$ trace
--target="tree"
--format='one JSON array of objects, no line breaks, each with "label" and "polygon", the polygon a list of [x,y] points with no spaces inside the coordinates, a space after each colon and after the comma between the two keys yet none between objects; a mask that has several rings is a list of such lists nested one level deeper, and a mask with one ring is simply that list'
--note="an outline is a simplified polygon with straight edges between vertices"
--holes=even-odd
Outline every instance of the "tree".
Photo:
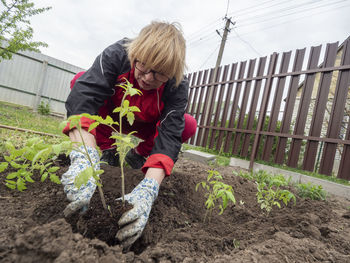
[{"label": "tree", "polygon": [[30,25],[29,17],[45,12],[52,7],[36,8],[34,7],[34,3],[29,0],[0,0],[1,4],[0,11],[1,9],[0,20],[0,61],[7,59],[11,59],[13,53],[26,50],[39,52],[39,47],[46,47],[48,46],[45,42],[40,42],[32,41],[33,35],[33,29]]}]

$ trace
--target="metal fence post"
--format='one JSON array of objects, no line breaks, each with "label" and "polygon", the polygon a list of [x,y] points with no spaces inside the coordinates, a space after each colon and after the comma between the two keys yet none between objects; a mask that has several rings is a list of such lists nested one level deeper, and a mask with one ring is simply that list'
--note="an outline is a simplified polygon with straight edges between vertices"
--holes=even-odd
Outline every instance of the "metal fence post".
[{"label": "metal fence post", "polygon": [[43,61],[42,66],[42,70],[41,74],[39,78],[38,87],[36,92],[36,96],[34,100],[33,107],[33,111],[35,111],[36,112],[41,99],[41,97],[43,93],[46,77],[47,77],[48,61]]}]

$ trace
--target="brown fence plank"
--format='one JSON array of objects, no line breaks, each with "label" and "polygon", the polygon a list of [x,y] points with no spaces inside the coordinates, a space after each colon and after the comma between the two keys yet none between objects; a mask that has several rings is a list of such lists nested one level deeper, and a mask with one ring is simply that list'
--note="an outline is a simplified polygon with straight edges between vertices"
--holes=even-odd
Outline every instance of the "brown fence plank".
[{"label": "brown fence plank", "polygon": [[[277,124],[282,98],[286,80],[286,76],[282,77],[278,78],[277,86],[275,91],[275,95],[273,100],[270,118],[268,126],[267,131],[275,132],[276,130]],[[274,136],[267,136],[263,150],[262,156],[262,160],[269,161],[271,156],[273,145],[274,140]],[[283,53],[279,73],[286,73],[288,70],[289,65],[291,56],[291,51],[289,52],[285,52]]]},{"label": "brown fence plank", "polygon": [[[316,73],[307,74],[302,88],[302,93],[297,114],[296,120],[294,128],[294,134],[300,135],[304,135],[304,132],[310,106],[312,92],[313,90]],[[292,141],[288,157],[287,165],[296,168],[298,165],[299,157],[302,144],[302,140],[298,139],[292,139]],[[313,69],[317,68],[321,50],[321,45],[316,47],[312,47],[309,58],[307,69]]]},{"label": "brown fence plank", "polygon": [[[250,93],[252,81],[246,81],[241,105],[240,112],[237,125],[237,128],[242,129],[244,125],[244,122],[246,114],[246,110],[248,105],[248,101]],[[239,148],[241,143],[241,133],[236,131],[236,135],[234,139],[233,145],[233,149],[232,153],[236,156],[239,152]],[[253,75],[256,63],[256,59],[254,59],[249,61],[248,71],[247,74],[247,78],[249,78],[253,77]]]},{"label": "brown fence plank", "polygon": [[[193,100],[194,89],[190,89],[188,98],[188,102],[186,112],[189,113],[191,109],[194,105]],[[190,88],[192,85],[193,87],[196,79],[197,73],[197,72],[196,72],[192,74],[189,74],[188,80],[190,84]]]},{"label": "brown fence plank", "polygon": [[[236,114],[237,112],[239,99],[242,87],[242,81],[239,82],[238,81],[236,86],[235,93],[232,103],[232,106],[230,115],[229,128],[233,128],[234,127]],[[226,140],[224,148],[224,152],[229,152],[229,150],[231,142],[232,135],[233,135],[231,131],[230,130],[227,134]],[[238,75],[238,79],[243,79],[244,74],[247,61],[244,61],[240,63],[240,67]]]},{"label": "brown fence plank", "polygon": [[[218,97],[216,110],[213,127],[218,127],[219,120],[222,113],[222,109],[223,99],[225,91],[225,84],[221,84],[219,90],[219,97]],[[225,65],[221,79],[222,82],[226,82],[227,80],[227,76],[229,68],[229,65]],[[210,146],[208,146],[212,149],[214,147],[215,139],[217,132],[214,128],[212,131],[212,135],[210,141]],[[216,145],[216,149],[218,150],[221,148],[218,149],[218,145]]]},{"label": "brown fence plank", "polygon": [[[194,96],[194,98],[192,102],[191,111],[189,112],[188,113],[198,121],[198,108],[200,104],[200,99],[198,96],[198,95],[202,89],[200,86],[199,88],[200,82],[202,79],[203,71],[200,71],[197,78],[196,87],[195,87],[191,89],[195,89]],[[195,139],[195,136],[192,136],[189,142],[191,144],[193,144]],[[195,115],[196,113],[196,117]]]},{"label": "brown fence plank", "polygon": [[[199,114],[197,121],[200,120],[199,122],[199,126],[204,126],[206,117],[205,115],[207,106],[208,106],[209,97],[204,95],[207,93],[208,87],[204,85],[201,87],[200,100],[197,111],[197,115]],[[205,128],[199,127],[198,126],[197,138],[196,142],[196,146],[200,146],[202,142],[202,136],[204,129]],[[204,84],[207,83],[208,70],[206,70],[204,75],[202,83]],[[209,81],[211,78],[212,73],[213,75],[214,69],[211,69],[209,75]]]},{"label": "brown fence plank", "polygon": [[[191,89],[194,90],[193,100],[192,98],[191,102],[192,104],[191,111],[187,112],[192,116],[193,116],[195,112],[196,108],[198,105],[198,94],[201,88],[199,87],[201,79],[202,79],[203,71],[199,71],[196,81],[196,87]],[[190,103],[190,102],[191,101],[187,102]]]},{"label": "brown fence plank", "polygon": [[259,112],[258,122],[256,130],[257,132],[254,137],[254,141],[251,154],[250,161],[249,169],[252,170],[253,168],[254,161],[257,155],[261,139],[260,132],[261,132],[263,128],[264,120],[265,119],[268,106],[269,98],[270,98],[273,80],[272,76],[275,72],[277,61],[279,54],[275,53],[273,53],[270,57],[269,65],[268,69],[267,78],[264,89],[263,90],[263,95],[261,104]]},{"label": "brown fence plank", "polygon": [[[327,138],[338,138],[343,117],[344,117],[344,110],[349,88],[349,84],[350,70],[344,70],[339,73],[335,92],[327,133]],[[322,174],[331,175],[336,151],[337,144],[329,143],[325,143],[325,148],[324,146],[320,167],[319,172]],[[341,61],[341,65],[350,64],[350,41],[348,40],[345,44],[343,48],[343,52]]]},{"label": "brown fence plank", "polygon": [[[227,122],[229,115],[228,117],[228,113],[231,103],[231,99],[233,88],[233,83],[230,83],[228,86],[226,95],[226,99],[224,107],[223,112],[221,123],[221,127],[226,127]],[[237,66],[239,64],[235,63],[231,65],[231,67],[230,76],[228,81],[230,81],[234,80],[236,74]],[[223,138],[225,134],[225,131],[220,131],[219,134],[217,144],[218,147],[220,147],[219,151],[220,150],[222,145],[223,145]]]},{"label": "brown fence plank", "polygon": [[[246,129],[251,130],[253,129],[256,111],[262,83],[263,79],[260,79],[255,82],[253,95],[252,100],[250,106],[249,113],[247,121],[247,125]],[[250,143],[251,135],[249,134],[244,134],[243,144],[241,154],[241,156],[246,157],[248,156],[248,152]],[[264,73],[267,57],[261,57],[259,61],[257,73],[257,77],[258,76],[262,77]]]},{"label": "brown fence plank", "polygon": [[[326,108],[333,71],[328,72],[323,72],[320,77],[320,80],[314,108],[311,122],[310,127],[309,136],[320,137]],[[315,164],[317,152],[319,141],[312,141],[308,140],[306,146],[304,155],[303,166],[303,170],[314,171]],[[334,43],[332,44],[327,44],[326,50],[324,58],[324,62],[322,68],[332,67],[334,65],[336,58],[338,43]]]},{"label": "brown fence plank", "polygon": [[[297,90],[298,88],[300,75],[292,75],[291,80],[289,88],[283,115],[281,129],[281,133],[289,133],[293,110],[296,98]],[[285,155],[285,150],[287,143],[287,138],[279,138],[276,151],[275,158],[275,163],[283,164]],[[296,52],[292,72],[301,71],[305,53],[305,48],[303,49],[298,49]]]},{"label": "brown fence plank", "polygon": [[[350,180],[350,145],[344,145],[343,152],[339,169],[338,173],[338,177],[342,179],[349,180]],[[350,119],[348,123],[347,133],[345,138],[346,140],[350,140]],[[350,86],[350,82],[349,80],[349,84]]]},{"label": "brown fence plank", "polygon": [[[208,97],[209,104],[209,108],[207,117],[206,126],[209,128],[205,128],[204,133],[204,135],[202,143],[202,147],[207,147],[210,131],[213,131],[212,127],[213,127],[212,123],[214,107],[215,103],[216,93],[217,95],[218,84],[214,84],[216,85],[211,85],[208,87],[208,91],[206,95]],[[213,76],[212,81],[213,79],[215,80],[210,82],[214,83],[212,82],[218,82],[222,67],[221,66],[217,69],[216,76]]]}]

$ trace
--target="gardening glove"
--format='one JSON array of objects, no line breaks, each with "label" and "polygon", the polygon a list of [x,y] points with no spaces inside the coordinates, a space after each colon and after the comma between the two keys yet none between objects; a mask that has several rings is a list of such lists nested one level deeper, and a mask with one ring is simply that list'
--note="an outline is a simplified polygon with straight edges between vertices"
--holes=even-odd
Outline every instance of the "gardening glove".
[{"label": "gardening glove", "polygon": [[[74,180],[77,175],[91,165],[87,157],[82,153],[78,151],[73,150],[70,155],[71,164],[67,172],[62,175],[61,181],[64,186],[64,192],[66,193],[68,200],[72,202],[66,206],[63,212],[66,217],[79,210],[82,212],[86,211],[91,198],[96,188],[96,184],[94,179],[90,178],[86,185],[82,185],[79,190],[74,184]],[[86,146],[87,150],[90,157],[94,165],[94,170],[99,170],[100,168],[98,151],[94,147]],[[85,152],[84,146],[80,146],[78,149],[83,152]]]},{"label": "gardening glove", "polygon": [[[159,187],[158,182],[154,179],[145,178],[135,187],[131,193],[125,195],[125,200],[129,203],[133,205],[133,208],[127,212],[124,213],[118,222],[118,224],[121,228],[117,233],[116,237],[121,243],[124,249],[128,251],[131,246],[141,235],[143,231],[148,220],[149,216],[153,203],[158,195]],[[121,198],[116,199],[121,201]]]},{"label": "gardening glove", "polygon": [[138,169],[142,168],[142,167],[146,161],[146,158],[136,153],[135,149],[130,149],[126,155],[125,157],[125,161],[134,169]]}]

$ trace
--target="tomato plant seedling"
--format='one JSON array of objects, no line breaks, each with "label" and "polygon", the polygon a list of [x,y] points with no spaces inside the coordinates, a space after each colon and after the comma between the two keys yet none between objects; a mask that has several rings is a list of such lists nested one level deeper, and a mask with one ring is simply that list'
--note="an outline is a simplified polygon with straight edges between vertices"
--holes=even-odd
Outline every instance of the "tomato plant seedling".
[{"label": "tomato plant seedling", "polygon": [[[132,126],[135,119],[134,112],[140,112],[139,108],[135,106],[130,106],[130,103],[126,96],[142,95],[141,91],[133,87],[133,85],[125,78],[125,83],[116,85],[124,90],[124,94],[120,106],[114,109],[112,113],[119,113],[119,122],[114,120],[109,115],[104,118],[100,116],[85,113],[69,117],[67,121],[63,122],[63,125],[67,125],[69,122],[70,128],[77,127],[84,145],[85,145],[81,132],[81,118],[85,117],[95,121],[89,126],[89,132],[101,124],[110,127],[113,131],[110,138],[116,140],[113,145],[117,147],[117,152],[119,156],[121,170],[122,188],[122,202],[125,206],[125,194],[124,169],[125,157],[128,151],[135,146],[131,137],[135,132],[135,130],[127,134],[122,134],[122,121],[123,117],[127,118],[128,123]],[[92,163],[88,154],[86,155],[92,166],[88,168],[80,173],[75,180],[75,184],[78,189],[87,183],[91,177],[93,177],[98,187],[102,203],[105,209],[108,210],[103,193],[101,180],[99,176],[103,173],[103,170],[94,171]]]},{"label": "tomato plant seedling", "polygon": [[200,186],[206,191],[204,196],[208,199],[205,202],[206,212],[203,221],[204,223],[207,217],[210,223],[212,212],[217,204],[221,198],[222,203],[219,206],[219,216],[223,213],[230,201],[234,204],[237,202],[234,196],[234,192],[233,187],[222,182],[222,177],[218,171],[210,170],[208,172],[207,180],[200,182],[196,185],[195,189],[197,192]]},{"label": "tomato plant seedling", "polygon": [[0,162],[0,173],[11,167],[14,172],[10,172],[7,176],[5,182],[6,186],[12,189],[17,189],[20,191],[27,189],[27,183],[33,183],[34,181],[32,178],[34,172],[38,170],[41,177],[41,181],[43,182],[48,178],[53,182],[59,184],[61,183],[59,178],[56,174],[60,167],[59,167],[54,164],[54,160],[62,153],[68,154],[71,149],[71,141],[66,141],[56,144],[47,144],[39,137],[35,137],[26,141],[24,146],[18,149],[9,141],[5,142],[5,146],[8,153],[4,155],[5,162]]}]

